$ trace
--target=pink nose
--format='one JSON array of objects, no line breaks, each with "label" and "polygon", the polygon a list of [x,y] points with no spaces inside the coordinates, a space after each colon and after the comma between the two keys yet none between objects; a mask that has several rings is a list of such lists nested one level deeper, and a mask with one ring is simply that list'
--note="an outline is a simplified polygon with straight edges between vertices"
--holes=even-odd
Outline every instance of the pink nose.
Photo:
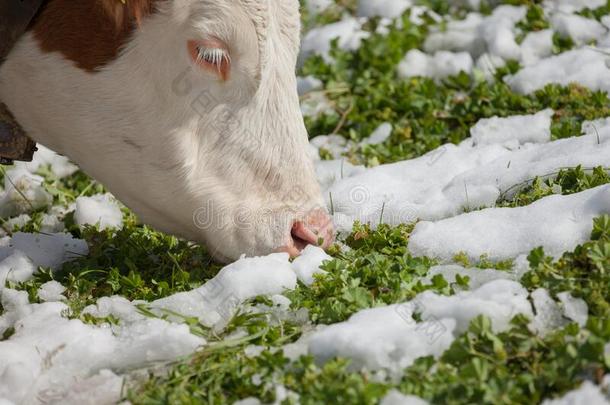
[{"label": "pink nose", "polygon": [[307,215],[304,220],[298,220],[294,222],[287,245],[281,248],[280,251],[289,253],[291,257],[295,257],[301,254],[302,250],[308,245],[312,245],[319,246],[324,249],[328,248],[334,241],[334,229],[331,218],[323,210],[317,210]]}]

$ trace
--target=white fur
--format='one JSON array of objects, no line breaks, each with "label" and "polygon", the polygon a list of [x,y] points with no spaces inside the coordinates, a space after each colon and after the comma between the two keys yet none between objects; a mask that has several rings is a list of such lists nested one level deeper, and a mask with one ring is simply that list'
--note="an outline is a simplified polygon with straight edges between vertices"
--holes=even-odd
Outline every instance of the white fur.
[{"label": "white fur", "polygon": [[[58,53],[42,53],[31,33],[23,37],[0,69],[0,97],[35,140],[71,158],[85,171],[103,183],[144,221],[162,230],[206,243],[215,256],[222,259],[234,259],[245,253],[251,255],[269,253],[286,244],[294,218],[323,203],[307,152],[307,135],[299,107],[294,69],[298,57],[299,27],[298,0],[173,0],[161,3],[160,9],[144,21],[119,57],[95,73],[84,72]],[[228,43],[232,65],[230,79],[226,82],[194,65],[188,54],[186,44],[189,39],[201,39],[211,35]],[[197,103],[204,98],[214,100],[203,107]],[[225,123],[226,112],[235,119]]]}]

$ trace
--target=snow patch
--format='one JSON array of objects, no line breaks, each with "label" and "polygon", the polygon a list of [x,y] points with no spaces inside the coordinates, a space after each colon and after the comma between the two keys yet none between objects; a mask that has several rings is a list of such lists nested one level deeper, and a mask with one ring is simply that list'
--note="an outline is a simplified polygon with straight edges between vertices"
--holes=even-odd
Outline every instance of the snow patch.
[{"label": "snow patch", "polygon": [[[493,207],[498,199],[509,198],[536,177],[546,177],[554,175],[561,169],[581,165],[587,169],[599,166],[610,167],[610,125],[600,121],[594,130],[588,126],[586,135],[549,142],[551,110],[546,110],[534,115],[482,121],[473,128],[473,136],[458,145],[447,144],[418,158],[368,169],[353,170],[350,175],[344,171],[337,177],[337,163],[320,162],[326,169],[318,169],[328,206],[333,206],[335,224],[340,231],[350,231],[355,220],[376,225],[380,222],[394,225],[422,220],[438,220],[483,207]],[[529,141],[537,141],[545,143],[521,143]]]},{"label": "snow patch", "polygon": [[609,405],[610,403],[607,397],[598,386],[589,381],[584,381],[579,388],[569,392],[560,398],[552,400],[546,400],[542,402],[542,405]]},{"label": "snow patch", "polygon": [[38,289],[37,293],[38,297],[41,301],[48,302],[58,302],[66,300],[66,297],[62,295],[66,288],[58,282],[54,280],[45,283],[41,285]]},{"label": "snow patch", "polygon": [[505,82],[510,85],[513,90],[520,93],[531,93],[542,88],[548,84],[554,83],[565,86],[571,83],[576,83],[594,90],[610,91],[610,69],[606,64],[607,55],[597,50],[584,48],[569,51],[542,60],[530,66],[525,67],[515,74],[504,78]]},{"label": "snow patch", "polygon": [[369,37],[371,35],[360,28],[364,20],[347,17],[338,22],[315,28],[306,33],[301,44],[301,61],[314,54],[320,55],[328,62],[332,61],[329,53],[331,49],[331,42],[337,38],[337,45],[340,49],[347,50],[355,50],[359,48],[362,40]]},{"label": "snow patch", "polygon": [[405,395],[394,389],[393,389],[388,392],[380,402],[380,405],[427,405],[428,402],[416,396],[410,395]]},{"label": "snow patch", "polygon": [[205,344],[205,340],[191,334],[187,325],[173,324],[161,319],[142,318],[135,322],[116,325],[103,324],[99,326],[86,324],[77,319],[68,319],[63,316],[70,311],[64,303],[50,302],[39,304],[29,304],[27,292],[4,289],[1,299],[5,312],[0,318],[0,334],[10,327],[14,327],[15,333],[7,340],[0,342],[0,396],[16,403],[32,403],[64,402],[66,398],[80,398],[96,394],[117,401],[120,397],[122,385],[114,374],[104,370],[125,370],[156,362],[171,360],[190,354],[201,345]]},{"label": "snow patch", "polygon": [[[519,283],[505,280],[497,280],[486,284],[473,291],[465,291],[452,296],[442,296],[430,291],[419,294],[414,300],[401,304],[396,304],[385,307],[362,310],[353,315],[346,321],[331,325],[313,334],[308,341],[309,351],[320,363],[338,356],[351,359],[350,368],[356,370],[366,367],[371,370],[386,369],[398,375],[417,358],[430,355],[439,356],[447,349],[457,335],[466,330],[471,320],[481,314],[489,317],[492,321],[492,326],[495,331],[501,331],[507,329],[512,318],[519,313],[533,318],[533,315],[527,292]],[[417,322],[413,317],[413,313],[419,313],[423,321]]]},{"label": "snow patch", "polygon": [[102,230],[115,228],[116,229],[121,229],[123,224],[123,216],[118,203],[111,194],[102,194],[89,197],[78,197],[76,200],[76,207],[74,217],[75,221],[79,226],[99,224],[99,229]]},{"label": "snow patch", "polygon": [[14,234],[11,240],[11,245],[14,249],[22,251],[26,255],[38,266],[54,269],[58,269],[63,263],[70,261],[88,254],[88,248],[87,243],[83,240],[73,238],[70,234],[65,233],[49,234],[39,234],[18,232]]},{"label": "snow patch", "polygon": [[173,313],[198,318],[203,325],[222,327],[232,317],[239,305],[248,299],[261,295],[279,294],[286,290],[295,288],[297,281],[297,277],[290,264],[288,253],[277,253],[265,257],[243,258],[223,268],[218,275],[198,289],[188,292],[180,293],[153,302],[150,307],[161,314]]},{"label": "snow patch", "polygon": [[306,285],[310,285],[314,283],[314,274],[322,274],[326,272],[320,269],[320,267],[324,261],[333,259],[322,248],[311,245],[309,245],[303,250],[302,254],[293,261],[292,267],[299,280]]},{"label": "snow patch", "polygon": [[546,109],[534,115],[517,115],[505,118],[495,117],[480,120],[470,131],[474,145],[502,144],[513,149],[517,146],[527,143],[545,143],[551,141],[551,120],[554,114],[553,109]]},{"label": "snow patch", "polygon": [[434,78],[440,80],[463,72],[470,74],[472,71],[474,63],[470,54],[466,52],[455,53],[447,51],[439,51],[430,56],[416,49],[408,52],[405,57],[398,66],[398,73],[400,77],[405,78],[418,76]]},{"label": "snow patch", "polygon": [[515,208],[491,208],[461,215],[436,222],[419,222],[410,237],[409,248],[414,255],[434,257],[447,261],[451,260],[457,252],[463,252],[474,261],[486,254],[491,260],[506,260],[528,252],[539,246],[543,246],[546,252],[554,256],[558,256],[589,240],[592,230],[593,218],[610,212],[610,185],[604,185],[584,192],[565,196],[552,196],[541,199],[528,206]]}]

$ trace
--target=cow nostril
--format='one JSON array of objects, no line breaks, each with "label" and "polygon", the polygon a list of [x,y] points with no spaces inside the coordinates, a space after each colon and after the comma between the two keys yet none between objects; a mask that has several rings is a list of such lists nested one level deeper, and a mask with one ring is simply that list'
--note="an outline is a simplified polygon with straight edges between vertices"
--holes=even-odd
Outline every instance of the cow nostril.
[{"label": "cow nostril", "polygon": [[314,245],[318,245],[319,239],[318,235],[310,229],[301,221],[296,221],[292,227],[291,232],[291,237],[293,241],[295,247],[299,252],[301,251],[310,244]]},{"label": "cow nostril", "polygon": [[306,221],[299,220],[294,222],[290,231],[290,239],[286,245],[279,250],[289,253],[293,257],[300,255],[303,250],[309,245],[319,246],[325,249],[331,245],[334,239],[334,232],[332,223],[329,216],[324,213],[315,213],[315,215],[311,215],[307,217]]},{"label": "cow nostril", "polygon": [[305,249],[305,247],[310,243],[308,242],[297,235],[292,230],[291,234],[292,240],[295,248],[300,252]]}]

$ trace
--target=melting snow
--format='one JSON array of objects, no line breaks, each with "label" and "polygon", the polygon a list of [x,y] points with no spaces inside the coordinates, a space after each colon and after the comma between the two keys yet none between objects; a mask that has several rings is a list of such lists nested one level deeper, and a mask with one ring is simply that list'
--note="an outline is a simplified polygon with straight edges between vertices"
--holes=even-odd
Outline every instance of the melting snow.
[{"label": "melting snow", "polygon": [[548,109],[540,112],[532,116],[517,115],[506,118],[495,117],[480,120],[471,130],[472,139],[474,145],[504,144],[508,147],[514,148],[520,144],[531,143],[543,143],[551,141],[551,120],[554,114],[554,110]]},{"label": "melting snow", "polygon": [[412,6],[412,0],[358,0],[358,15],[361,17],[371,17],[378,16],[388,18],[396,18],[401,16],[406,10]]},{"label": "melting snow", "polygon": [[466,52],[455,53],[447,51],[437,51],[434,55],[430,56],[416,49],[408,52],[405,57],[400,63],[398,67],[399,76],[404,78],[418,76],[430,77],[437,79],[442,79],[459,74],[460,72],[471,73],[473,68],[474,63],[470,54]]},{"label": "melting snow", "polygon": [[98,327],[64,317],[70,311],[64,303],[50,302],[39,304],[28,304],[27,292],[6,289],[2,293],[2,302],[5,312],[0,318],[0,334],[12,327],[16,330],[9,340],[0,342],[0,396],[16,403],[29,403],[63,402],[66,397],[83,396],[85,392],[95,391],[97,384],[102,383],[114,391],[104,393],[115,402],[120,399],[122,385],[108,369],[125,370],[158,361],[172,360],[191,353],[198,347],[204,344],[204,340],[191,334],[187,325],[170,323],[160,319],[143,319],[133,323],[114,327],[107,324]]},{"label": "melting snow", "polygon": [[331,260],[332,258],[320,248],[309,244],[304,250],[301,256],[295,259],[292,266],[299,280],[306,285],[311,285],[314,281],[314,275],[324,273],[324,271],[319,269],[320,265],[326,260]]},{"label": "melting snow", "polygon": [[468,283],[469,289],[475,289],[491,281],[503,279],[518,281],[523,274],[523,272],[507,271],[503,271],[492,269],[466,268],[459,265],[441,265],[431,267],[427,274],[423,279],[424,284],[430,283],[433,277],[440,274],[448,283],[455,283],[458,275],[461,277],[468,277],[469,282]]},{"label": "melting snow", "polygon": [[435,222],[419,222],[412,234],[409,244],[409,249],[414,255],[435,257],[449,261],[458,252],[465,252],[473,261],[485,255],[494,260],[510,259],[522,254],[526,254],[538,246],[544,247],[547,253],[557,256],[590,239],[594,217],[610,213],[610,184],[572,195],[566,196],[552,196],[539,200],[528,206],[515,208],[491,208],[461,215]]},{"label": "melting snow", "polygon": [[170,311],[177,314],[199,318],[201,323],[208,326],[221,325],[229,321],[237,308],[243,301],[261,295],[279,294],[288,289],[293,289],[296,285],[297,277],[290,264],[288,253],[277,253],[265,257],[249,258],[244,258],[222,269],[218,275],[198,289],[188,292],[181,293],[153,302],[150,307],[161,311]]},{"label": "melting snow", "polygon": [[[610,126],[601,122],[583,136],[548,142],[550,131],[550,110],[533,115],[500,119],[483,120],[473,128],[473,137],[466,140],[459,145],[445,145],[419,158],[364,170],[355,170],[338,176],[335,170],[333,179],[341,179],[330,185],[325,191],[329,206],[332,198],[335,222],[341,231],[350,231],[354,220],[376,224],[381,221],[392,224],[413,222],[418,219],[435,220],[457,215],[467,210],[494,206],[498,199],[510,196],[538,176],[542,177],[551,176],[563,168],[581,165],[586,168],[601,166],[610,167]],[[329,171],[323,171],[322,185],[329,184]],[[528,141],[536,141],[544,143],[524,143]],[[578,217],[584,221],[587,217]],[[604,212],[600,207],[598,213]],[[333,164],[324,162],[326,166]]]},{"label": "melting snow", "polygon": [[427,405],[428,402],[418,397],[410,395],[404,395],[396,390],[392,390],[381,400],[380,405]]},{"label": "melting snow", "polygon": [[51,234],[38,234],[18,232],[14,234],[11,240],[11,246],[10,251],[16,250],[24,252],[36,265],[49,268],[56,269],[66,262],[87,255],[88,251],[88,247],[85,241],[73,238],[70,234],[63,233]]},{"label": "melting snow", "polygon": [[[609,405],[610,403],[608,399],[608,392],[604,393],[600,387],[589,381],[585,381],[579,388],[569,392],[561,398],[552,400],[545,400],[541,405]],[[607,375],[605,379],[607,381],[605,384],[607,390],[610,385],[610,379]]]},{"label": "melting snow", "polygon": [[[320,363],[338,356],[345,357],[352,360],[350,367],[355,370],[364,367],[371,369],[386,369],[393,373],[399,373],[419,357],[431,355],[438,356],[444,352],[453,341],[456,335],[466,330],[470,321],[480,314],[486,315],[492,319],[492,325],[495,331],[505,330],[514,316],[520,312],[533,318],[532,308],[529,303],[527,291],[517,282],[505,280],[495,280],[472,291],[462,291],[453,296],[444,296],[428,291],[418,295],[414,300],[401,304],[396,304],[383,307],[363,310],[353,315],[347,321],[331,325],[312,335],[309,340],[309,351]],[[416,322],[413,317],[414,312],[420,314],[422,322]]]},{"label": "melting snow", "polygon": [[605,63],[609,56],[598,50],[585,48],[565,52],[556,56],[549,57],[522,69],[514,75],[505,78],[506,82],[511,86],[513,90],[522,93],[530,93],[542,88],[548,84],[553,83],[559,84],[564,86],[573,83],[578,83],[593,90],[610,91],[610,70]]},{"label": "melting snow", "polygon": [[103,195],[97,195],[90,197],[80,197],[76,199],[76,207],[74,217],[77,224],[81,226],[86,225],[94,225],[98,224],[101,230],[112,228],[122,228],[123,220],[123,215],[117,201],[108,193]]},{"label": "melting snow", "polygon": [[370,35],[361,29],[362,21],[351,17],[347,17],[340,21],[324,26],[312,29],[304,37],[301,46],[301,61],[313,54],[318,54],[323,56],[326,60],[330,61],[330,57],[329,52],[331,48],[331,41],[337,39],[337,44],[340,49],[349,50],[355,50],[359,48],[362,40]]},{"label": "melting snow", "polygon": [[[84,309],[83,313],[102,320],[112,315],[120,321],[118,325],[103,323],[97,326],[64,317],[71,311],[62,303],[64,287],[53,281],[44,284],[37,293],[44,304],[30,304],[26,292],[5,289],[1,296],[4,313],[0,318],[0,336],[11,327],[16,331],[9,339],[0,343],[0,396],[18,403],[61,402],[90,395],[101,395],[111,403],[121,398],[122,378],[108,370],[128,370],[185,356],[207,343],[204,339],[191,334],[188,325],[145,316],[139,312],[137,305],[144,305],[177,321],[181,321],[181,316],[199,317],[204,325],[224,325],[242,302],[255,296],[276,294],[296,286],[297,273],[307,281],[328,256],[318,248],[310,248],[300,260],[291,265],[286,254],[277,254],[259,258],[244,258],[226,267],[214,278],[197,290],[178,294],[150,303],[129,301],[122,297],[102,297],[95,304]],[[0,264],[0,274],[6,276],[6,269],[23,265],[22,272],[31,276],[33,266],[21,253],[17,252]],[[284,297],[274,295],[274,303],[285,310],[290,302]],[[1,387],[12,387],[8,391]]]}]

